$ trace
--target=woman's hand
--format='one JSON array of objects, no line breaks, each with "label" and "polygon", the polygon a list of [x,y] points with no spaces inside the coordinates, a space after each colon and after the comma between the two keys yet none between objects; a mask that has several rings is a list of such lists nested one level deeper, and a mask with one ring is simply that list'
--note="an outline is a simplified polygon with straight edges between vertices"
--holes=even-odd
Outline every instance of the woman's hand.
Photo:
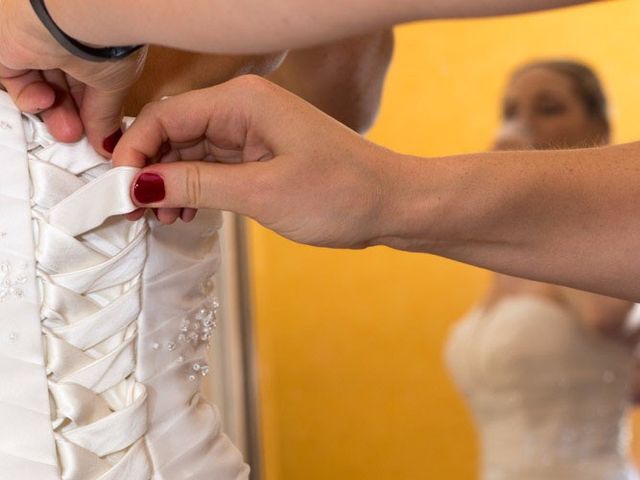
[{"label": "woman's hand", "polygon": [[95,149],[106,155],[111,153],[119,136],[122,117],[122,106],[126,93],[137,77],[144,63],[145,51],[141,51],[123,60],[113,62],[95,63],[76,58],[59,45],[42,24],[27,0],[0,0],[0,84],[5,88],[22,111],[40,114],[55,138],[66,142],[77,141],[85,131]]},{"label": "woman's hand", "polygon": [[[493,152],[427,159],[393,153],[373,145],[302,100],[258,77],[245,77],[205,90],[197,91],[150,105],[125,135],[114,153],[115,165],[147,166],[137,178],[132,194],[139,206],[160,208],[159,217],[162,222],[175,221],[182,207],[228,209],[254,218],[267,227],[295,241],[320,246],[354,248],[380,244],[403,250],[431,253],[510,275],[636,301],[640,299],[637,277],[640,269],[640,217],[637,213],[640,143],[582,150]],[[182,212],[187,221],[194,212]]]},{"label": "woman's hand", "polygon": [[[385,202],[386,185],[384,164],[390,163],[391,153],[366,141],[358,135],[296,96],[259,77],[245,76],[211,88],[192,92],[147,105],[118,144],[113,157],[115,166],[146,166],[133,185],[132,198],[140,207],[159,208],[158,217],[164,223],[173,223],[183,208],[213,208],[234,211],[251,217],[267,227],[295,241],[321,246],[355,248],[367,246],[379,235]],[[193,217],[193,209],[181,212],[185,221]]]}]

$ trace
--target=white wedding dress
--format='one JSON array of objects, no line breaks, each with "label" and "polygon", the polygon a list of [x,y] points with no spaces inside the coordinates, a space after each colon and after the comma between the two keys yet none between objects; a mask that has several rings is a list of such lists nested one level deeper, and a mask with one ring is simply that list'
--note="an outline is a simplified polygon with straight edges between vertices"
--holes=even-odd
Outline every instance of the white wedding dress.
[{"label": "white wedding dress", "polygon": [[220,212],[200,212],[195,223],[165,227],[147,219],[131,223],[119,216],[133,209],[128,190],[137,170],[129,168],[113,169],[83,141],[72,145],[56,143],[37,119],[21,115],[4,92],[0,92],[0,480],[207,480],[248,479],[248,469],[241,456],[222,431],[218,411],[199,395],[200,382],[209,370],[205,353],[216,321],[211,279],[219,263],[217,231],[220,225]]},{"label": "white wedding dress", "polygon": [[628,461],[628,412],[631,407],[631,391],[633,352],[621,342],[590,331],[567,309],[541,297],[530,295],[519,295],[502,300],[487,311],[475,308],[454,329],[446,351],[447,362],[454,377],[469,404],[477,426],[481,447],[482,480],[628,480],[637,478]]}]

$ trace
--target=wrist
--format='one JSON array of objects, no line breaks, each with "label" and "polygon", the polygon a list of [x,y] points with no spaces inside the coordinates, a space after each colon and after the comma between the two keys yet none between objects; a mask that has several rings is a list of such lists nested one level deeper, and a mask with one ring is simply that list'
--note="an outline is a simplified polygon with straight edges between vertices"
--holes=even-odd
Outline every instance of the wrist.
[{"label": "wrist", "polygon": [[449,177],[449,170],[442,159],[429,159],[389,152],[384,174],[383,207],[380,218],[378,235],[371,244],[391,247],[399,250],[435,253],[441,253],[443,247],[446,243],[446,232],[451,226],[453,218],[446,213],[454,211],[455,185]]},{"label": "wrist", "polygon": [[377,184],[372,189],[378,192],[378,203],[374,206],[375,212],[371,214],[372,222],[369,242],[369,246],[386,246],[402,249],[401,244],[406,236],[406,227],[410,222],[411,213],[415,208],[415,204],[408,201],[406,189],[411,181],[407,162],[411,162],[411,158],[384,148],[380,148],[375,157],[376,177]]},{"label": "wrist", "polygon": [[[86,46],[97,48],[131,45],[145,43],[136,38],[135,34],[138,30],[132,26],[130,21],[136,12],[135,6],[131,5],[127,6],[120,0],[99,1],[75,0],[45,0],[47,9],[51,17],[58,27],[67,35]],[[141,2],[135,2],[136,6]],[[123,14],[126,10],[127,14]]]},{"label": "wrist", "polygon": [[100,46],[93,42],[86,38],[87,28],[91,29],[91,18],[83,18],[83,3],[72,0],[45,0],[46,7],[51,17],[58,27],[67,34],[81,42],[89,45]]},{"label": "wrist", "polygon": [[46,4],[46,0],[30,0],[30,3],[35,13],[41,22],[58,44],[75,57],[92,62],[100,62],[123,59],[142,47],[142,45],[116,46],[110,46],[106,47],[97,45],[90,45],[86,42],[83,42],[68,34],[55,20]]},{"label": "wrist", "polygon": [[[6,66],[20,70],[26,68],[33,68],[43,70],[53,68],[64,63],[64,58],[68,56],[67,52],[58,44],[40,20],[28,1],[22,0],[7,0],[0,2],[1,13],[0,20],[0,38],[7,47],[0,49],[0,63]],[[34,60],[34,52],[41,54]]]}]

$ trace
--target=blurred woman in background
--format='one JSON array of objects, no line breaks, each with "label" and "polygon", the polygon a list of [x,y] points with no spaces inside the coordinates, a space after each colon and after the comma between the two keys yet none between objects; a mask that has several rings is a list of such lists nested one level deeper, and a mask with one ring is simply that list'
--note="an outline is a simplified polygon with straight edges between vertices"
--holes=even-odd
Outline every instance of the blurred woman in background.
[{"label": "blurred woman in background", "polygon": [[[482,450],[482,479],[487,480],[511,479],[618,480],[636,478],[628,458],[627,415],[633,395],[634,349],[638,336],[630,320],[633,303],[557,286],[495,274],[489,293],[454,329],[447,348],[447,361],[456,382],[466,398],[477,424]],[[564,61],[545,61],[528,64],[516,71],[510,79],[503,102],[502,126],[495,145],[499,150],[573,148],[603,145],[609,143],[610,129],[606,98],[598,78],[590,68],[579,63]]]}]

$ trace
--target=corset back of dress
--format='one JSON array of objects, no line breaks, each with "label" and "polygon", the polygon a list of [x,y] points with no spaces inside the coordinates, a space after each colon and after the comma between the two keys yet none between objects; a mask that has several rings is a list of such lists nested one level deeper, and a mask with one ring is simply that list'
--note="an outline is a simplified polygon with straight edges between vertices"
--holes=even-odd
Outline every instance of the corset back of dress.
[{"label": "corset back of dress", "polygon": [[247,478],[249,471],[238,452],[221,431],[220,415],[199,394],[200,381],[209,370],[205,355],[215,324],[215,304],[211,279],[219,263],[217,233],[220,223],[220,212],[202,212],[193,224],[163,227],[148,218],[132,223],[117,215],[133,210],[128,191],[136,169],[113,169],[83,141],[68,146],[55,142],[38,119],[21,116],[6,94],[0,94],[0,166],[5,166],[6,178],[0,178],[0,283],[0,319],[3,325],[0,366],[4,387],[1,392],[0,420],[6,415],[12,431],[0,431],[0,479],[113,480]]},{"label": "corset back of dress", "polygon": [[537,296],[515,296],[498,303],[488,311],[474,310],[455,327],[446,350],[447,363],[473,414],[481,441],[483,478],[497,480],[517,478],[524,480],[559,478],[568,480],[587,479],[631,479],[626,456],[628,446],[627,413],[630,406],[630,389],[632,361],[632,351],[617,341],[589,331],[567,309]]},{"label": "corset back of dress", "polygon": [[146,439],[158,479],[234,479],[248,476],[248,469],[243,463],[241,455],[221,431],[221,421],[218,410],[200,396],[200,383],[211,367],[207,364],[207,352],[216,320],[217,301],[213,296],[212,277],[218,269],[220,258],[217,231],[221,225],[221,213],[216,211],[201,211],[196,222],[166,227],[152,222],[147,242],[149,259],[145,266],[143,278],[142,313],[139,321],[138,358],[137,378],[147,387],[149,394],[150,427]]}]

